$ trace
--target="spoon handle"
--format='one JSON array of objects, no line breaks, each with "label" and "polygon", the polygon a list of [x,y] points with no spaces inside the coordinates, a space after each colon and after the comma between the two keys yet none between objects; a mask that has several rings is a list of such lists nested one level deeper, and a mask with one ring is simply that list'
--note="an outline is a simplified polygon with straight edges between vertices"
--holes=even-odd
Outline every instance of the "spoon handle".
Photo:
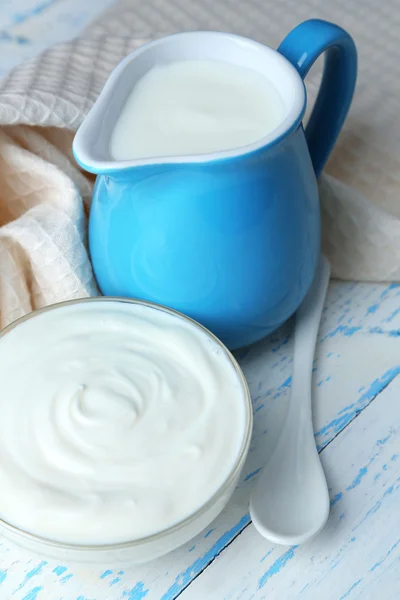
[{"label": "spoon handle", "polygon": [[315,277],[311,286],[296,315],[294,346],[294,357],[292,381],[292,391],[291,406],[297,407],[298,405],[292,396],[300,394],[303,398],[305,394],[311,399],[311,391],[312,373],[316,343],[323,308],[330,277],[330,267],[329,263],[325,257],[321,256]]},{"label": "spoon handle", "polygon": [[265,537],[275,543],[294,545],[307,541],[319,532],[325,524],[329,514],[329,496],[325,477],[315,444],[312,420],[311,399],[311,385],[314,354],[319,325],[329,280],[330,270],[328,261],[321,257],[313,283],[297,314],[295,329],[293,374],[292,386],[288,412],[281,434],[260,475],[250,500],[250,514],[257,530]]}]

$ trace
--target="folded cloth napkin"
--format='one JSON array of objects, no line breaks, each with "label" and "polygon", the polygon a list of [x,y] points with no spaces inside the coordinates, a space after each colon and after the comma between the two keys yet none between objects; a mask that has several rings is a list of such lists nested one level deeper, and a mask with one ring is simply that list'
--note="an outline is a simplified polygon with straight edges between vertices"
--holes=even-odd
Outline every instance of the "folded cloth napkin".
[{"label": "folded cloth napkin", "polygon": [[[52,48],[33,60],[14,69],[0,84],[0,328],[31,310],[59,301],[98,294],[86,247],[87,216],[93,180],[79,170],[70,153],[73,134],[96,98],[112,68],[127,54],[147,40],[181,30],[206,29],[233,31],[276,47],[289,30],[303,20],[313,17],[334,21],[344,27],[354,36],[359,52],[359,77],[357,91],[349,117],[320,183],[323,231],[323,250],[332,263],[334,276],[342,279],[387,281],[400,279],[400,129],[398,125],[398,108],[400,100],[400,46],[397,41],[400,19],[400,0],[349,2],[342,0],[279,0],[249,0],[245,3],[233,0],[122,0],[101,16],[86,30],[81,38]],[[317,65],[307,81],[310,105],[318,87],[321,67]]]}]

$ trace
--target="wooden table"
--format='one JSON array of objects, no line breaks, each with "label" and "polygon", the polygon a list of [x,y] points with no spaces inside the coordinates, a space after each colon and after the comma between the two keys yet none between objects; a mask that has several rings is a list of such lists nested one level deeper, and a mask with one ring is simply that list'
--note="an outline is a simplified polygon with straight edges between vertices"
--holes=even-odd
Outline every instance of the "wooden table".
[{"label": "wooden table", "polygon": [[[400,305],[400,286],[333,282],[330,287],[319,340],[314,376],[314,423],[316,441],[328,479],[331,498],[331,514],[327,527],[313,542],[303,546],[289,548],[274,546],[259,536],[250,521],[248,510],[249,497],[257,475],[277,439],[286,413],[291,381],[292,341],[290,324],[261,344],[237,354],[252,392],[255,421],[253,441],[241,483],[224,513],[209,528],[191,542],[171,554],[148,565],[117,570],[84,569],[33,558],[0,541],[0,600],[173,600],[179,596],[183,600],[289,600],[400,599]],[[0,8],[0,75],[19,62],[33,56],[47,46],[74,36],[102,9],[110,5],[112,0],[2,0]]]}]

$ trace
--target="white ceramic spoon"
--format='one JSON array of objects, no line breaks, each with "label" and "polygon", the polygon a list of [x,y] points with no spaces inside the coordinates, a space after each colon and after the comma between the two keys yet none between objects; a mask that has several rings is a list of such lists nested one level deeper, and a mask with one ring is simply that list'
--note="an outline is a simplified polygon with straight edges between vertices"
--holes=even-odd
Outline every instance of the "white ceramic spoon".
[{"label": "white ceramic spoon", "polygon": [[307,541],[320,532],[328,519],[330,503],[326,480],[315,444],[312,420],[311,383],[316,341],[323,307],[329,282],[330,268],[328,261],[322,256],[313,284],[296,315],[293,370],[291,396],[287,417],[279,440],[258,480],[250,502],[250,514],[253,522],[260,534],[275,543],[287,545],[296,545]]}]

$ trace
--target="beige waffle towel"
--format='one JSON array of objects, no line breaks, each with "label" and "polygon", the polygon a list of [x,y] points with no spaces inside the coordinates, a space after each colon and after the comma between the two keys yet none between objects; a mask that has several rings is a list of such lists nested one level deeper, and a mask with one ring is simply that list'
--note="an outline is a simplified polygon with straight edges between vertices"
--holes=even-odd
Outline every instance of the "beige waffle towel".
[{"label": "beige waffle towel", "polygon": [[[360,71],[357,92],[350,115],[320,185],[323,220],[323,247],[333,266],[333,276],[346,279],[387,281],[400,279],[400,128],[398,122],[400,99],[400,46],[397,40],[400,23],[400,0],[349,2],[345,0],[217,0],[122,0],[92,24],[81,39],[55,47],[36,59],[13,70],[0,84],[0,203],[0,327],[35,308],[59,301],[97,293],[86,247],[87,210],[90,200],[92,181],[77,169],[71,155],[72,136],[101,89],[108,74],[121,58],[148,39],[183,30],[208,29],[233,31],[259,40],[273,47],[300,21],[313,17],[331,20],[345,27],[355,38],[359,52]],[[308,89],[311,103],[318,85],[318,68],[310,75]]]}]

